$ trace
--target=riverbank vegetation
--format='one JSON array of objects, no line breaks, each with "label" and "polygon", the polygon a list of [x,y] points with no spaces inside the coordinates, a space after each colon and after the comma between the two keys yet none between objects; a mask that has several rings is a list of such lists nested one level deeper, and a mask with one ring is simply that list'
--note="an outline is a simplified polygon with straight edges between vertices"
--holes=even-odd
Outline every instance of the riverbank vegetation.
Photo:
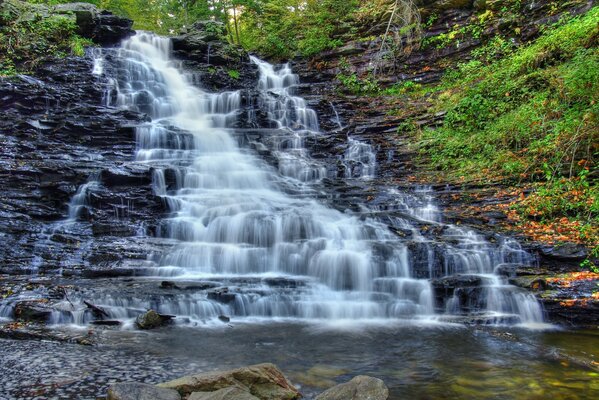
[{"label": "riverbank vegetation", "polygon": [[472,60],[458,64],[457,68],[447,72],[437,90],[433,107],[447,112],[443,125],[439,128],[422,130],[419,134],[418,148],[425,164],[440,171],[447,178],[456,180],[466,176],[470,180],[496,178],[518,184],[531,194],[521,196],[512,206],[515,216],[533,236],[548,228],[566,239],[590,244],[596,257],[599,252],[599,189],[597,185],[597,158],[599,150],[599,31],[599,8],[595,7],[582,16],[567,18],[545,28],[545,32],[534,42],[516,49],[505,46],[505,38],[497,37],[476,51]]},{"label": "riverbank vegetation", "polygon": [[48,14],[47,11],[33,4],[20,3],[7,0],[0,14],[0,76],[12,75],[18,72],[27,72],[32,70],[47,56],[62,57],[69,55],[83,56],[85,47],[91,45],[91,41],[82,37],[77,34],[77,27],[74,16],[69,14]]}]

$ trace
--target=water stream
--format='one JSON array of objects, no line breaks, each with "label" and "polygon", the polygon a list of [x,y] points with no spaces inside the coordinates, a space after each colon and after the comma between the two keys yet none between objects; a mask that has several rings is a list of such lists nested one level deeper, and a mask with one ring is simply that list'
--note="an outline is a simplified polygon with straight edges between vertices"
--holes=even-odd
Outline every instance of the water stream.
[{"label": "water stream", "polygon": [[[276,165],[269,164],[244,144],[237,129],[240,115],[257,115],[241,106],[242,91],[208,93],[191,84],[191,79],[170,56],[171,46],[169,39],[142,32],[127,40],[112,58],[117,64],[110,69],[101,55],[94,53],[94,74],[106,74],[114,89],[106,97],[106,105],[143,112],[152,120],[137,127],[136,162],[153,166],[153,193],[162,197],[171,213],[157,228],[157,233],[171,249],[148,257],[152,265],[139,273],[161,279],[202,282],[207,290],[162,297],[150,292],[127,295],[109,290],[94,292],[92,302],[104,308],[111,318],[130,321],[146,309],[153,308],[194,324],[215,321],[223,315],[239,320],[287,320],[368,323],[400,319],[410,321],[452,321],[466,317],[484,323],[534,325],[543,322],[542,309],[531,294],[509,285],[494,270],[503,264],[527,264],[534,260],[511,239],[492,244],[476,233],[459,227],[440,224],[439,212],[427,196],[421,205],[410,200],[415,194],[393,192],[407,217],[444,228],[442,244],[423,237],[409,219],[399,218],[401,227],[414,233],[412,240],[401,240],[379,220],[326,206],[316,199],[317,183],[327,176],[327,167],[311,157],[304,140],[321,134],[316,113],[294,91],[299,81],[288,65],[277,67],[252,57],[258,71],[258,98],[247,102],[268,116],[263,140],[276,159]],[[344,159],[348,166],[348,178],[373,179],[376,173],[376,157],[372,146],[350,138]],[[73,310],[56,310],[53,322],[85,324],[95,318],[79,299],[73,298]],[[95,175],[77,191],[69,206],[69,221],[74,221],[86,205],[89,193],[99,186]],[[453,276],[458,285],[443,299],[437,297],[431,279]],[[249,124],[261,126],[256,118]]]}]

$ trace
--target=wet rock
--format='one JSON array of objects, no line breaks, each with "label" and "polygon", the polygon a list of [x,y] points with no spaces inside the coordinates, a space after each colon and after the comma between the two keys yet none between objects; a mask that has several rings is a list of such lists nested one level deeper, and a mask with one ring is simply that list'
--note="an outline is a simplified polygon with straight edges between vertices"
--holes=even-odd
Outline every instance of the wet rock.
[{"label": "wet rock", "polygon": [[216,301],[227,304],[235,301],[236,297],[235,293],[230,293],[227,288],[223,289],[215,290],[208,292],[207,297],[208,299]]},{"label": "wet rock", "polygon": [[388,389],[381,379],[371,377],[369,376],[361,375],[355,377],[348,382],[335,386],[327,390],[318,396],[317,396],[315,400],[384,400],[388,399],[389,393]]},{"label": "wet rock", "polygon": [[90,324],[100,326],[119,326],[123,323],[121,321],[115,320],[98,320],[94,321],[91,321]]},{"label": "wet rock", "polygon": [[98,223],[100,222],[92,224],[92,232],[94,236],[120,236],[122,237],[135,236],[136,232],[134,228],[130,226],[123,225],[118,223]]},{"label": "wet rock", "polygon": [[186,396],[194,392],[210,392],[234,386],[243,389],[259,399],[264,400],[289,400],[302,398],[300,392],[288,381],[280,370],[273,364],[265,363],[232,370],[220,372],[211,372],[183,377],[172,381],[160,384],[158,386],[177,390],[182,396]]},{"label": "wet rock", "polygon": [[550,259],[554,259],[566,261],[581,261],[585,259],[588,255],[587,249],[584,245],[573,243],[566,243],[561,245],[552,247],[545,247],[541,248],[540,252],[542,256]]},{"label": "wet rock", "polygon": [[221,321],[225,323],[231,322],[230,321],[230,317],[224,315],[220,315],[219,314],[218,319]]},{"label": "wet rock", "polygon": [[28,321],[45,322],[49,320],[53,311],[53,310],[49,305],[42,301],[30,300],[32,301],[25,301],[19,302],[15,305],[14,310],[14,315],[16,319],[24,321]]},{"label": "wet rock", "polygon": [[235,387],[226,388],[211,392],[193,392],[188,398],[188,400],[259,400],[259,398],[254,396],[249,392],[245,390]]},{"label": "wet rock", "polygon": [[136,326],[140,329],[144,329],[144,330],[157,328],[165,325],[171,321],[175,316],[160,314],[154,310],[150,310],[145,313],[138,316],[135,322]]},{"label": "wet rock", "polygon": [[165,289],[179,289],[179,285],[178,287],[174,282],[170,281],[162,281],[160,285],[160,288]]},{"label": "wet rock", "polygon": [[110,400],[181,400],[181,397],[176,390],[162,388],[152,385],[134,382],[129,382],[125,383],[117,383],[110,386],[107,393],[107,399]]}]

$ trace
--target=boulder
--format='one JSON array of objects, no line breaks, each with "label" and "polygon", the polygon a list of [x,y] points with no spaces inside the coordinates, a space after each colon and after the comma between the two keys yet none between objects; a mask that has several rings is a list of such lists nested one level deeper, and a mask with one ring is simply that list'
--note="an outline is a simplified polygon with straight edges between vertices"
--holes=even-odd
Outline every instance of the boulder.
[{"label": "boulder", "polygon": [[94,32],[98,23],[98,10],[96,6],[88,3],[82,3],[68,3],[55,6],[55,11],[60,14],[74,14],[76,18],[76,22],[78,26],[79,33],[88,37]]},{"label": "boulder", "polygon": [[316,397],[316,400],[384,400],[388,399],[389,393],[388,389],[381,379],[363,375],[355,377],[348,382],[332,387]]},{"label": "boulder", "polygon": [[45,322],[49,320],[52,314],[53,309],[46,303],[41,301],[33,300],[29,300],[27,301],[22,301],[16,304],[14,308],[14,315],[16,319],[24,321],[28,321]]},{"label": "boulder", "polygon": [[133,382],[127,382],[123,383],[117,383],[110,386],[107,393],[107,399],[110,400],[181,400],[181,397],[176,390],[161,388],[153,385]]},{"label": "boulder", "polygon": [[139,315],[136,319],[135,323],[138,328],[143,329],[153,329],[164,325],[171,321],[175,317],[170,315],[164,315],[160,314],[154,310],[148,310],[146,313]]},{"label": "boulder", "polygon": [[211,392],[193,392],[188,398],[188,400],[260,400],[256,397],[249,392],[245,390],[241,389],[237,387],[230,387]]},{"label": "boulder", "polygon": [[236,387],[244,390],[261,400],[287,400],[298,399],[302,397],[298,390],[287,380],[283,374],[275,365],[269,363],[265,363],[221,372],[211,372],[188,376],[164,383],[157,386],[176,390],[183,396],[187,396],[194,392],[212,392],[231,387]]}]

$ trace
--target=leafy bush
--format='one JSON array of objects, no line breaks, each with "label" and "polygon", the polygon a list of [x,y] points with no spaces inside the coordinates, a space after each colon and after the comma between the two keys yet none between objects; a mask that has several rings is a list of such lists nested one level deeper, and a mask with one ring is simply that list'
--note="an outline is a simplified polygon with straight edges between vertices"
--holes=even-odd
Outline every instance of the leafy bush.
[{"label": "leafy bush", "polygon": [[33,14],[32,18],[23,20],[15,19],[5,21],[6,25],[0,30],[0,75],[11,75],[21,71],[29,71],[35,68],[45,57],[52,56],[62,57],[70,54],[82,56],[84,52],[84,46],[92,45],[90,41],[75,34],[77,26],[73,17],[62,15],[52,15],[45,17]]}]

